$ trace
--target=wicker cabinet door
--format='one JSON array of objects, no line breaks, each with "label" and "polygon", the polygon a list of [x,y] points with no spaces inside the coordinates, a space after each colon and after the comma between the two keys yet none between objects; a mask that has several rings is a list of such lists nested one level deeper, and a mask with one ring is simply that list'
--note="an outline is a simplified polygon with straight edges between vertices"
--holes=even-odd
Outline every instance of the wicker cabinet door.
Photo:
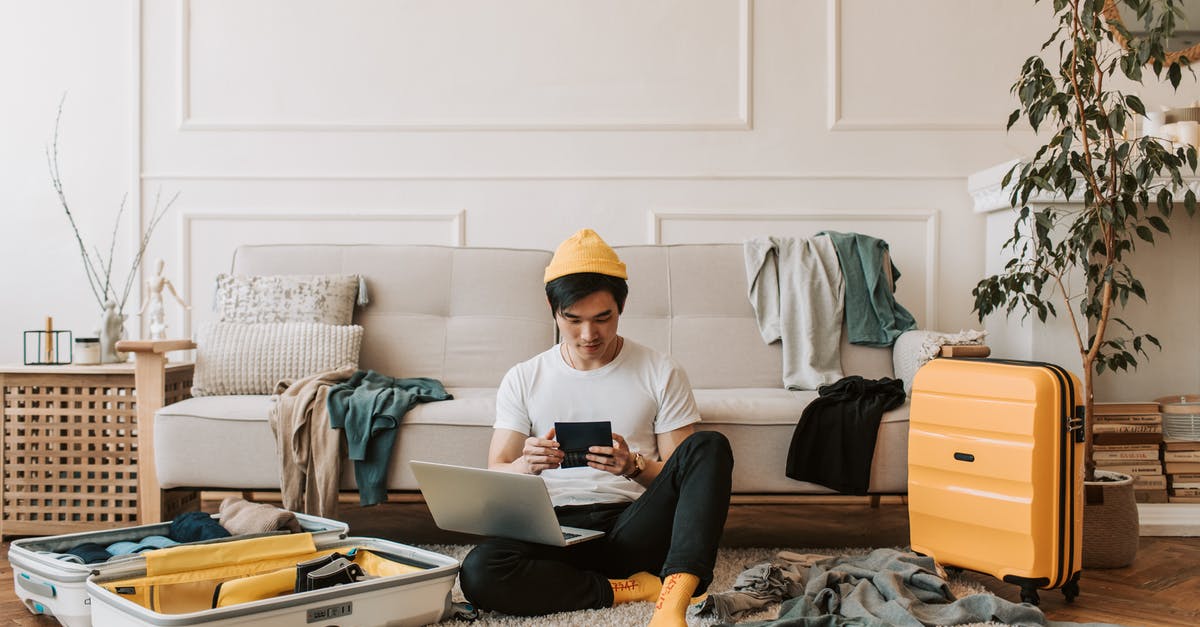
[{"label": "wicker cabinet door", "polygon": [[[0,398],[3,409],[2,448],[2,503],[0,507],[0,535],[46,535],[133,526],[138,524],[138,464],[136,390],[132,368],[123,365],[87,368],[67,368],[58,372],[0,371]],[[184,399],[190,394],[191,368],[168,377],[168,403]]]}]

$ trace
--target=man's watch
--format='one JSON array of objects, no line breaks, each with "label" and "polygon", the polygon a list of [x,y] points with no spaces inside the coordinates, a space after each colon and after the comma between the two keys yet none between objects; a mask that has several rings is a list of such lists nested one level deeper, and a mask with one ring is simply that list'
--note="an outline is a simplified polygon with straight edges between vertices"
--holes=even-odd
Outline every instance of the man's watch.
[{"label": "man's watch", "polygon": [[640,452],[636,452],[634,459],[634,469],[628,474],[624,474],[623,477],[629,480],[634,480],[645,469],[646,463],[644,456]]}]

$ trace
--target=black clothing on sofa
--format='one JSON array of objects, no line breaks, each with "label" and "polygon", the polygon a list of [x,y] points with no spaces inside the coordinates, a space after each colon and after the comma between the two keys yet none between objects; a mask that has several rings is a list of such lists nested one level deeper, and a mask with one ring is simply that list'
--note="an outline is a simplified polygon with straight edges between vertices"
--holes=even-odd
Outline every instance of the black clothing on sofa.
[{"label": "black clothing on sofa", "polygon": [[846,494],[868,495],[871,466],[879,426],[883,413],[900,406],[906,397],[901,380],[889,378],[871,380],[855,375],[845,377],[834,383],[818,388],[819,396],[805,408],[793,435],[786,465],[786,477],[822,485]]}]

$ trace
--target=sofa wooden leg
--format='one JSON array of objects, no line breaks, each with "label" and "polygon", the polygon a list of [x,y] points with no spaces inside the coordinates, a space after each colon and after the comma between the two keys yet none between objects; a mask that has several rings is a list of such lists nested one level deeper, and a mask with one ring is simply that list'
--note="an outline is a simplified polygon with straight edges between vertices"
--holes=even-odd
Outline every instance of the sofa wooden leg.
[{"label": "sofa wooden leg", "polygon": [[880,506],[881,499],[880,495],[870,495],[869,498],[870,507],[873,509],[878,509]]},{"label": "sofa wooden leg", "polygon": [[189,340],[122,340],[116,346],[117,350],[135,353],[135,373],[138,463],[138,523],[142,525],[156,523],[169,519],[172,502],[160,487],[156,471],[154,453],[154,416],[158,409],[189,396],[193,369],[192,364],[178,364],[168,368],[167,352],[193,349],[196,345]]}]

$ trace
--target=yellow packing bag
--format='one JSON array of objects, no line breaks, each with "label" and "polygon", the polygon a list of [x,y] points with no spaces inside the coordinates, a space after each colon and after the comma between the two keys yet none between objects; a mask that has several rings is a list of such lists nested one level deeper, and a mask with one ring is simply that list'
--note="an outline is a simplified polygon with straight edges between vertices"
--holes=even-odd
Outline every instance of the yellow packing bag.
[{"label": "yellow packing bag", "polygon": [[[317,551],[311,533],[262,537],[218,543],[177,546],[146,553],[146,575],[103,584],[106,589],[153,611],[172,614],[211,609],[216,588],[221,582],[291,569],[294,583],[294,567],[299,562],[330,553],[335,549]],[[243,590],[238,595],[248,599],[249,593]]]}]

